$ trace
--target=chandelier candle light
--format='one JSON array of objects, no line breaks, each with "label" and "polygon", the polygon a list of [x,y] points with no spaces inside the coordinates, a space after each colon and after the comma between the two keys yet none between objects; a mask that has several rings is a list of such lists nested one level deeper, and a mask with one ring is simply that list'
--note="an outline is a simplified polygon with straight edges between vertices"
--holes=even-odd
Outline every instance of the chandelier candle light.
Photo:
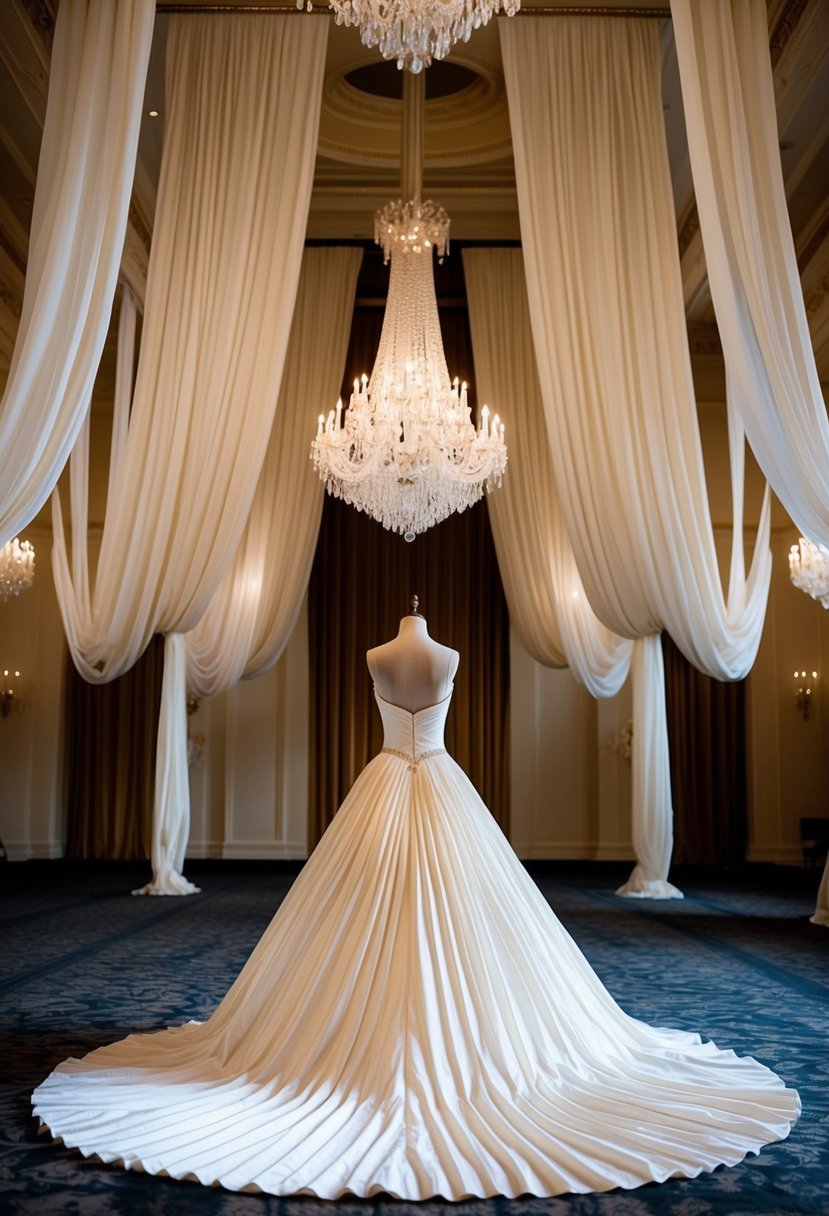
[{"label": "chandelier candle light", "polygon": [[19,595],[31,586],[34,578],[34,561],[35,555],[33,547],[27,540],[22,542],[16,537],[0,548],[0,602]]},{"label": "chandelier candle light", "polygon": [[789,554],[790,579],[794,585],[820,602],[825,609],[829,609],[829,549],[800,536],[798,544],[792,545]]},{"label": "chandelier candle light", "polygon": [[[430,65],[433,58],[442,60],[457,41],[468,41],[473,30],[487,24],[493,15],[503,11],[511,17],[520,9],[520,0],[329,0],[329,7],[334,10],[337,25],[359,27],[362,43],[368,47],[377,46],[385,59],[396,59],[398,68],[417,74]],[[297,8],[313,9],[312,0],[296,0]]]},{"label": "chandelier candle light", "polygon": [[[375,240],[391,263],[389,289],[380,341],[372,375],[355,381],[347,411],[340,399],[327,417],[320,415],[311,453],[314,465],[330,493],[374,518],[388,529],[403,534],[407,542],[453,513],[463,511],[500,482],[507,460],[503,423],[484,405],[477,430],[472,422],[466,383],[450,382],[440,331],[432,263],[433,249],[442,259],[448,248],[449,218],[444,209],[430,201],[420,202],[420,161],[416,153],[414,174],[404,165],[404,194],[410,177],[416,177],[415,197],[390,203],[375,216]],[[422,136],[423,77],[408,77],[404,80],[404,133],[417,126]],[[419,123],[408,122],[407,104],[422,116]]]}]

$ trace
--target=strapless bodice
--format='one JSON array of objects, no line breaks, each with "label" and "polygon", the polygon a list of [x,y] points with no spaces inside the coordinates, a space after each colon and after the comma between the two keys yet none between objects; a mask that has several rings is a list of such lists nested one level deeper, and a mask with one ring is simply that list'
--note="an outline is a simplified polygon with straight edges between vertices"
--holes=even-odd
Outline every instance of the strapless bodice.
[{"label": "strapless bodice", "polygon": [[414,758],[444,750],[444,726],[451,700],[451,691],[442,701],[419,710],[414,713],[384,700],[375,688],[375,695],[384,728],[384,750]]}]

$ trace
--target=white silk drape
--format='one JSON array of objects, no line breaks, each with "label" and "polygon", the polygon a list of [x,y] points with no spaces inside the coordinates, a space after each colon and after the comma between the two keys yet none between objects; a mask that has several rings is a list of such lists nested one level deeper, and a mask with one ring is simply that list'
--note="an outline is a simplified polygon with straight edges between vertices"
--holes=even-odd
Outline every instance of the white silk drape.
[{"label": "white silk drape", "polygon": [[479,248],[464,250],[463,257],[475,367],[476,390],[480,400],[492,403],[506,424],[509,437],[510,474],[487,500],[495,547],[513,626],[527,652],[546,667],[569,667],[594,696],[614,696],[629,673],[632,643],[612,633],[596,618],[585,595],[572,548],[563,523],[553,475],[551,454],[532,341],[522,254],[519,249]]},{"label": "white silk drape", "polygon": [[765,0],[672,0],[671,5],[693,179],[710,287],[734,404],[740,413],[751,448],[771,486],[804,536],[829,546],[829,424],[809,332],[783,182]]},{"label": "white silk drape", "polygon": [[[650,21],[585,18],[549,22],[528,18],[500,25],[512,129],[528,299],[557,492],[585,591],[598,619],[621,637],[646,639],[637,670],[635,764],[647,759],[656,776],[648,784],[660,801],[634,829],[635,842],[653,843],[657,823],[664,840],[671,820],[668,749],[659,632],[667,628],[690,662],[718,679],[740,679],[752,666],[761,634],[771,570],[768,496],[764,504],[750,576],[744,574],[742,515],[744,442],[732,408],[730,414],[734,530],[728,598],[723,598],[709,511],[691,375],[661,99],[658,33]],[[668,872],[649,872],[640,860],[625,894],[657,894]]]},{"label": "white silk drape", "polygon": [[[781,168],[772,70],[769,55],[766,5],[761,0],[673,0],[671,4],[692,170],[709,281],[733,397],[752,449],[768,481],[804,536],[829,545],[829,424],[808,327]],[[829,863],[827,859],[813,922],[829,925]]]},{"label": "white silk drape", "polygon": [[[56,587],[72,656],[80,673],[93,682],[109,681],[130,668],[155,633],[186,633],[200,621],[241,540],[270,436],[295,301],[312,180],[328,23],[271,15],[172,17],[167,52],[167,125],[147,288],[142,346],[129,425],[107,507],[94,588],[90,582],[86,543],[87,483],[82,452],[71,478],[73,537],[71,573],[63,530],[60,495],[54,495],[55,541],[53,563]],[[167,765],[182,746],[174,709],[183,678],[183,646],[168,639],[164,657],[176,668],[165,673],[157,780],[172,788]]]},{"label": "white silk drape", "polygon": [[667,881],[673,844],[669,757],[666,739],[661,739],[662,719],[651,707],[660,704],[664,676],[659,636],[632,642],[611,632],[595,617],[581,583],[573,549],[564,527],[554,481],[551,453],[533,347],[521,250],[504,249],[464,250],[464,268],[468,295],[477,388],[481,398],[495,402],[509,429],[512,476],[487,500],[498,559],[513,623],[528,652],[547,666],[569,665],[576,679],[596,697],[614,696],[631,670],[633,678],[632,801],[632,837],[637,864],[645,881],[621,893],[678,898],[680,891]]},{"label": "white silk drape", "polygon": [[0,547],[33,519],[55,486],[86,416],[107,331],[125,235],[155,13],[154,0],[63,0],[57,13],[46,114],[37,175],[22,312],[7,384],[0,408]]},{"label": "white silk drape", "polygon": [[198,697],[212,697],[244,679],[260,675],[277,661],[293,628],[306,589],[315,550],[325,488],[309,462],[310,444],[318,413],[327,411],[340,393],[362,250],[345,247],[305,249],[277,410],[264,464],[243,538],[235,557],[199,623],[186,636],[188,691]]},{"label": "white silk drape", "polygon": [[278,660],[293,628],[307,586],[318,533],[324,490],[308,459],[316,411],[337,398],[342,380],[361,250],[343,247],[305,249],[276,416],[250,516],[239,548],[200,622],[188,634],[167,634],[159,739],[168,741],[158,751],[151,850],[152,878],[141,894],[188,894],[196,890],[182,876],[190,820],[186,696],[211,697],[263,672]]}]

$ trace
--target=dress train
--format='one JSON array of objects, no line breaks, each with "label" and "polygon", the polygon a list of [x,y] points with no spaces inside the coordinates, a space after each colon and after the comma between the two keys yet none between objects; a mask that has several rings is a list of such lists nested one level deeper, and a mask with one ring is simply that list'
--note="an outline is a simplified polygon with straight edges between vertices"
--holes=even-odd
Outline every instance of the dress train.
[{"label": "dress train", "polygon": [[799,1097],[765,1066],[682,1031],[653,1028],[626,1015],[612,999],[522,866],[464,773],[441,748],[447,701],[412,714],[379,698],[388,747],[368,764],[232,987],[208,1022],[128,1038],[61,1065],[34,1091],[34,1113],[65,1143],[108,1162],[237,1189],[333,1198],[387,1193],[408,1200],[600,1191],[712,1170],[786,1136],[799,1112]]}]

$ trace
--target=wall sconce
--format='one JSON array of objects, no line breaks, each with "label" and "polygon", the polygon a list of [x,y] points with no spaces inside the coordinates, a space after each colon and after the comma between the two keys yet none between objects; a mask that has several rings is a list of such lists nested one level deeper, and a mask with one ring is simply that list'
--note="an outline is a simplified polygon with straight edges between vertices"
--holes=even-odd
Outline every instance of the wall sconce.
[{"label": "wall sconce", "polygon": [[811,697],[819,674],[815,671],[808,672],[795,670],[794,677],[796,690],[795,695],[795,703],[797,708],[801,713],[805,721],[809,720],[810,713]]},{"label": "wall sconce", "polygon": [[4,718],[8,717],[14,707],[18,709],[22,706],[20,687],[20,671],[5,669],[3,673],[2,687],[0,687],[0,714]]}]

